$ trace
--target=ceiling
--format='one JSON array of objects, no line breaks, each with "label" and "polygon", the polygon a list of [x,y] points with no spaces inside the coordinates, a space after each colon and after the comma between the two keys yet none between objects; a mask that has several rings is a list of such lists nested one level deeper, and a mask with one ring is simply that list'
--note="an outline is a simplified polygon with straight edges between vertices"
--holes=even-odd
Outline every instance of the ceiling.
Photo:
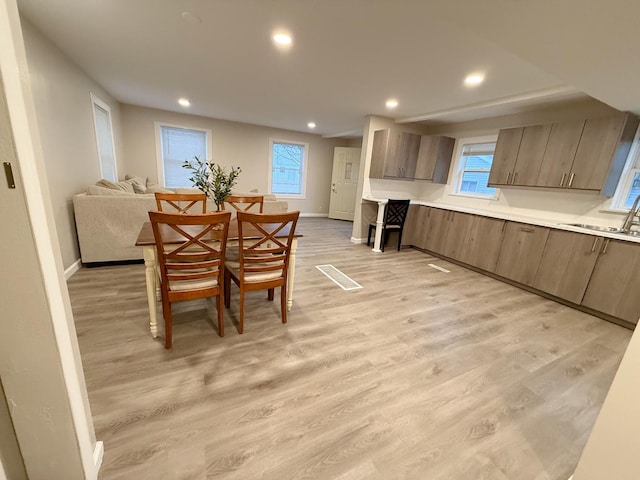
[{"label": "ceiling", "polygon": [[[581,0],[537,0],[533,2],[511,0],[283,0],[18,0],[20,13],[120,102],[229,120],[308,132],[307,121],[318,124],[314,132],[326,136],[352,136],[360,134],[366,114],[386,115],[403,122],[433,119],[458,121],[513,112],[518,106],[567,100],[585,92],[620,109],[640,109],[640,101],[627,100],[630,80],[617,78],[610,88],[611,70],[632,59],[611,58],[612,53],[627,53],[633,44],[619,51],[616,22],[631,24],[639,9],[635,0],[592,0],[589,5],[601,3],[603,7],[581,17],[566,6],[581,7]],[[293,36],[293,45],[287,52],[275,48],[270,38],[275,29],[287,29]],[[615,15],[615,21],[604,16],[605,6],[620,3],[632,8],[635,16]],[[487,73],[485,83],[471,90],[463,85],[464,77],[475,70]],[[390,96],[398,99],[400,105],[391,112],[383,105]],[[177,104],[178,97],[189,97],[193,105],[185,110]],[[635,61],[634,78],[640,77],[640,61]],[[597,20],[604,24],[594,29]]]}]

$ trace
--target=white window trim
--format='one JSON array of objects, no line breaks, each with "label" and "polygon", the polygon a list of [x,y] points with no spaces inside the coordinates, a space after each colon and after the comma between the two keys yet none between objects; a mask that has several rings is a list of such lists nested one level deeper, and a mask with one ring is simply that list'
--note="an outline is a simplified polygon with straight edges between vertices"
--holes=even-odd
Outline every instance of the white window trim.
[{"label": "white window trim", "polygon": [[91,109],[94,125],[94,132],[96,143],[96,152],[98,160],[98,164],[101,176],[102,176],[103,170],[102,159],[100,153],[98,134],[97,122],[94,105],[96,105],[108,112],[110,129],[111,131],[111,140],[113,153],[114,165],[115,182],[117,182],[119,178],[118,176],[117,159],[115,144],[111,109],[109,105],[94,94],[95,93],[90,92],[91,103]]},{"label": "white window trim", "polygon": [[459,138],[456,141],[452,160],[452,164],[450,178],[453,178],[448,195],[496,201],[500,196],[500,189],[496,187],[496,192],[494,196],[474,194],[469,192],[460,192],[463,174],[463,168],[461,160],[462,152],[464,145],[468,144],[485,143],[493,143],[497,142],[498,134],[484,136]]},{"label": "white window trim", "polygon": [[163,151],[162,142],[161,127],[169,127],[190,130],[200,131],[205,133],[206,137],[207,158],[202,160],[208,160],[212,159],[212,133],[211,129],[186,125],[175,124],[157,121],[154,123],[156,139],[156,158],[157,162],[156,164],[157,170],[158,184],[164,187],[165,186],[164,179],[164,166],[162,153]]},{"label": "white window trim", "polygon": [[[270,194],[277,195],[278,198],[306,199],[306,192],[309,149],[309,144],[303,142],[273,138],[269,138],[269,154],[268,177],[268,190]],[[301,194],[287,194],[273,193],[272,188],[272,183],[273,147],[274,143],[282,143],[295,145],[299,145],[304,147],[302,170],[302,178],[301,180],[302,184],[301,188],[302,192]]]},{"label": "white window trim", "polygon": [[627,212],[630,210],[622,205],[628,195],[631,185],[635,173],[640,171],[640,165],[636,167],[631,167],[637,162],[640,164],[640,142],[640,128],[639,126],[635,136],[631,147],[622,173],[615,192],[610,202],[608,210],[615,212]]}]

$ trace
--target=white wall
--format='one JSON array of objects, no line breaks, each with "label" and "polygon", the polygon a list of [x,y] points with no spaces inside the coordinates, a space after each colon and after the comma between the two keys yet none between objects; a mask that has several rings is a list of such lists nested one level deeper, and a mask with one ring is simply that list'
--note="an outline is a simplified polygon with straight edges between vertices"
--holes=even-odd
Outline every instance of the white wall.
[{"label": "white wall", "polygon": [[123,161],[121,152],[119,104],[101,87],[76,66],[31,24],[23,18],[22,25],[25,42],[31,87],[35,104],[48,180],[64,268],[68,267],[80,257],[72,207],[72,196],[86,190],[87,186],[101,179],[93,121],[90,91],[111,106],[112,118],[119,175],[123,176]]},{"label": "white wall", "polygon": [[325,139],[317,135],[227,121],[130,105],[121,105],[123,139],[126,173],[158,181],[155,122],[161,122],[182,126],[208,129],[212,130],[212,160],[225,166],[240,166],[242,171],[235,189],[239,191],[249,191],[257,188],[259,192],[266,193],[268,189],[268,170],[270,138],[281,140],[307,143],[309,145],[306,200],[288,199],[290,210],[299,210],[303,213],[328,214],[333,153],[334,146],[346,146],[347,140],[340,139]]}]

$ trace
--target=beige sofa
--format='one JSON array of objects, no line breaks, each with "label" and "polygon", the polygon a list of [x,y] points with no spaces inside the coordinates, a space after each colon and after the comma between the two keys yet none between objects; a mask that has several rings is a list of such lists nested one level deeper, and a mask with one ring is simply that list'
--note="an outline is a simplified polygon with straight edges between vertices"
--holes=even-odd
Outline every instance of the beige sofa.
[{"label": "beige sofa", "polygon": [[[148,212],[157,209],[154,194],[123,193],[116,194],[94,194],[84,193],[73,196],[73,203],[82,263],[87,263],[142,260],[142,248],[135,245],[138,234],[143,223],[149,221]],[[286,201],[278,200],[272,195],[265,195],[263,213],[278,213],[287,211],[288,205]],[[183,193],[198,191],[191,189],[178,189]],[[98,188],[91,189],[87,192],[103,191]],[[211,209],[215,210],[215,204],[211,202]]]}]

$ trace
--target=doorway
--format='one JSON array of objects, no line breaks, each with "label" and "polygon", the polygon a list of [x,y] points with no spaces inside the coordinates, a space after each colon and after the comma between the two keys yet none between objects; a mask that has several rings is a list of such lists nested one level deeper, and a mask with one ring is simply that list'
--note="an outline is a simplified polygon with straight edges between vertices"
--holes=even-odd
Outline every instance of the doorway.
[{"label": "doorway", "polygon": [[345,147],[335,147],[334,152],[331,190],[330,197],[329,218],[344,220],[353,221],[359,172],[359,167],[361,152],[361,148]]}]

